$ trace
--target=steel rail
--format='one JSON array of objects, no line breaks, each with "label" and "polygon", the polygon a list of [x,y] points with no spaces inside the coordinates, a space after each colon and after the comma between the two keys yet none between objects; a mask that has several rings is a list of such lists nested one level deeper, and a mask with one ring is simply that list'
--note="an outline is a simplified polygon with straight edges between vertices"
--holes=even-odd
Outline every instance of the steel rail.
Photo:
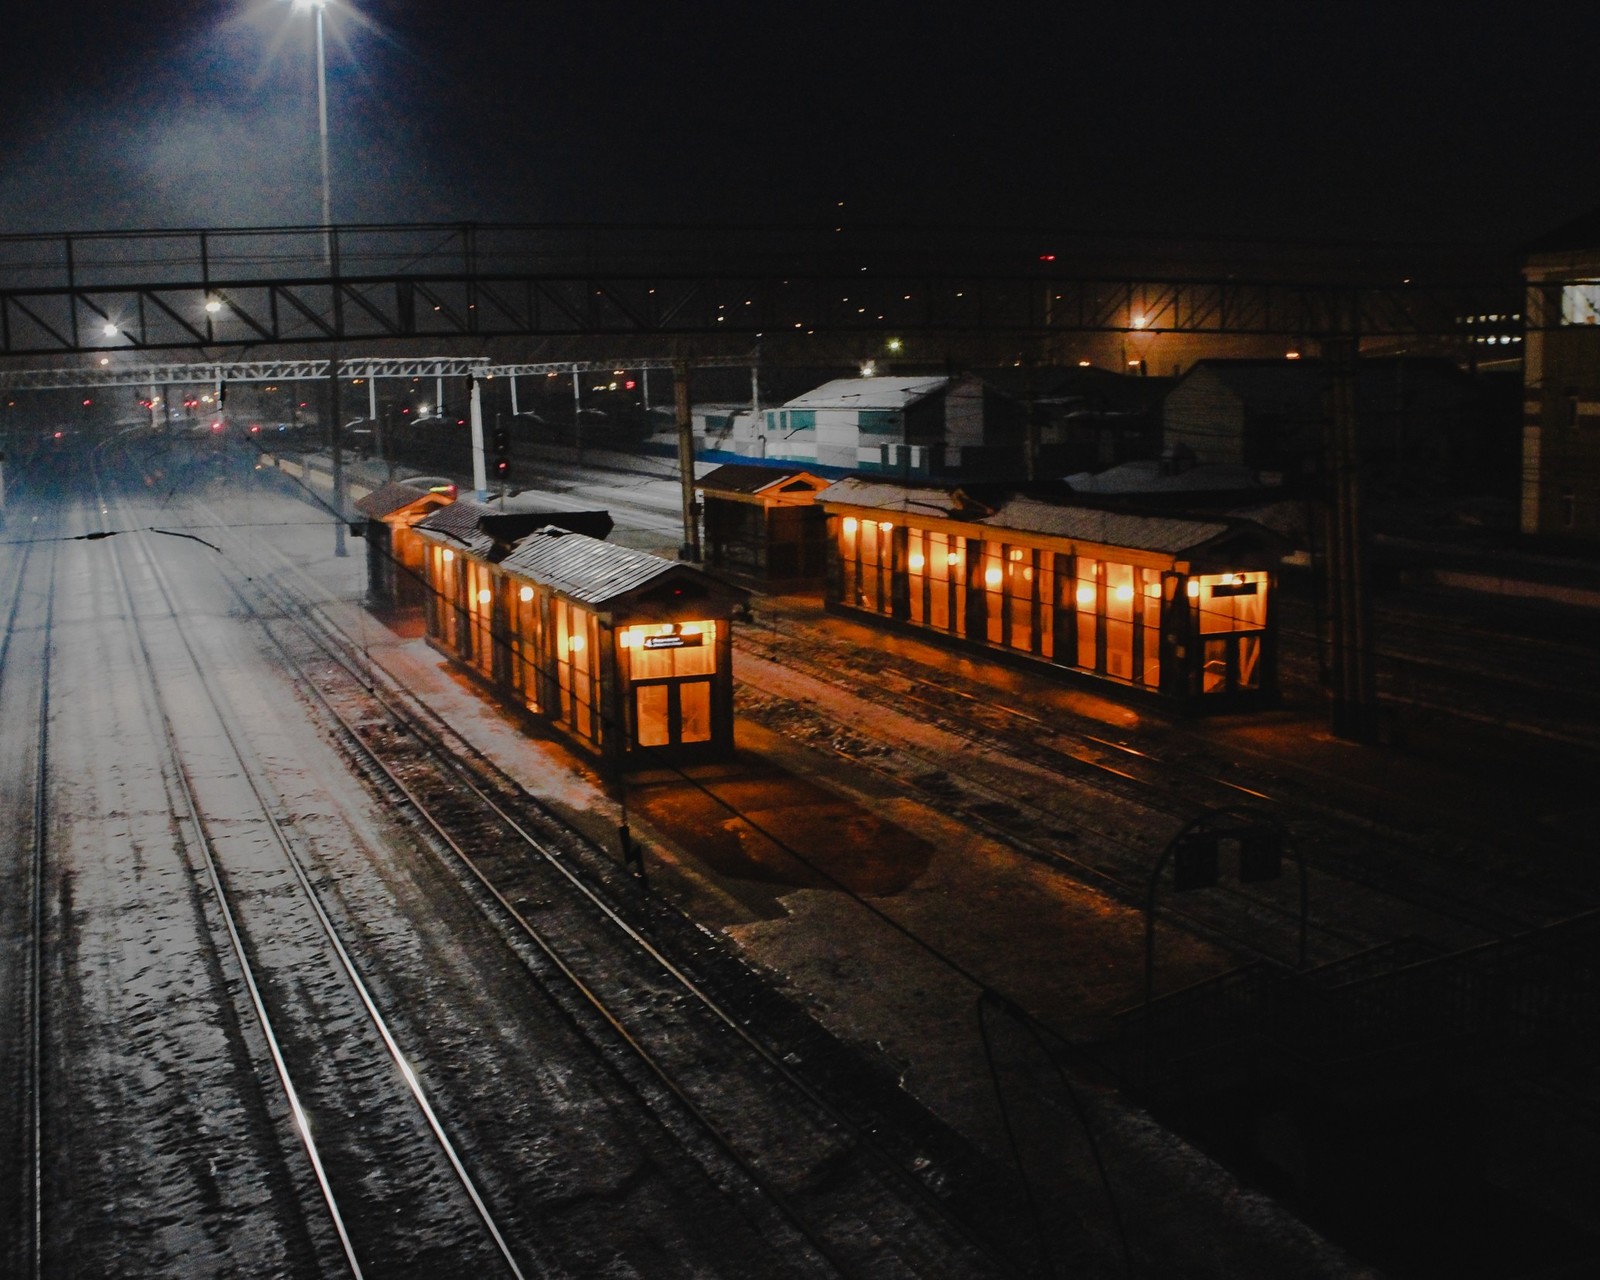
[{"label": "steel rail", "polygon": [[0,684],[4,681],[23,600],[35,542],[47,540],[52,543],[41,647],[41,669],[36,704],[37,721],[30,840],[27,871],[28,937],[24,958],[25,975],[22,992],[23,1052],[18,1094],[23,1101],[24,1180],[22,1213],[28,1274],[35,1280],[43,1275],[45,1247],[44,1235],[43,1108],[45,1015],[44,1006],[45,928],[45,880],[49,843],[49,746],[50,686],[54,609],[54,580],[60,540],[30,538],[23,540],[3,635],[0,639]]},{"label": "steel rail", "polygon": [[[180,638],[203,688],[216,711],[226,737],[240,765],[241,772],[318,921],[363,1006],[455,1174],[513,1274],[523,1280],[523,1273],[505,1238],[432,1107],[408,1059],[378,1007],[336,929],[277,816],[256,770],[248,765],[222,701],[184,629],[180,629]],[[154,556],[149,562],[175,620],[178,615],[165,571]]]},{"label": "steel rail", "polygon": [[[771,1184],[674,1077],[664,1063],[630,1029],[602,995],[569,964],[553,943],[521,914],[427,805],[370,746],[306,673],[287,648],[273,637],[283,658],[303,677],[302,686],[313,694],[351,742],[494,901],[561,976],[758,1190],[759,1189],[828,1265],[842,1276],[850,1273],[848,1267],[808,1225],[783,1192]],[[623,919],[537,839],[480,788],[466,771],[451,765],[453,774],[513,832],[581,893],[634,943],[659,963],[719,1019],[789,1077],[791,1073],[734,1018]],[[363,686],[396,722],[415,731],[415,722],[399,714],[383,699],[369,679],[362,679]],[[449,765],[447,752],[434,757]]]},{"label": "steel rail", "polygon": [[50,686],[54,607],[54,572],[60,544],[51,555],[51,588],[46,600],[38,707],[37,761],[34,786],[33,841],[30,870],[29,1032],[27,1093],[30,1100],[29,1131],[29,1173],[31,1202],[32,1275],[36,1278],[43,1274],[44,1245],[43,1190],[43,1106],[44,1068],[43,1049],[45,1024],[43,978],[45,955],[45,918],[44,891],[49,825],[49,745]]},{"label": "steel rail", "polygon": [[115,556],[122,601],[134,637],[151,678],[151,687],[175,778],[183,797],[194,846],[200,853],[235,960],[239,966],[253,1012],[267,1042],[275,1073],[289,1106],[294,1127],[311,1164],[316,1181],[338,1237],[349,1272],[359,1280],[363,1273],[309,1123],[246,949],[210,843],[166,701],[156,677],[156,667],[134,607],[126,571],[122,568],[120,558]]},{"label": "steel rail", "polygon": [[[55,595],[46,593],[46,612],[42,635],[42,669],[38,693],[34,785],[28,865],[28,934],[23,992],[24,1050],[19,1095],[24,1101],[24,1215],[28,1274],[36,1280],[43,1274],[43,1166],[42,1123],[43,1050],[44,886],[48,836],[50,661]],[[28,541],[18,564],[4,635],[0,637],[0,682],[3,682],[24,594],[33,543]],[[51,556],[50,575],[53,584],[57,549]]]},{"label": "steel rail", "polygon": [[[1504,903],[1491,904],[1441,888],[1402,893],[1375,874],[1328,850],[1309,851],[1307,865],[1318,872],[1495,938],[1509,936],[1539,923],[1536,918],[1511,913]],[[933,694],[889,699],[874,687],[844,680],[834,667],[796,657],[797,647],[785,646],[780,666],[805,669],[816,678],[892,705],[905,714],[979,745],[1011,749],[1005,729],[983,726],[974,729],[951,724],[951,694],[974,706],[979,699],[899,668],[895,674],[909,684],[931,687]],[[1182,764],[1170,762],[1115,742],[1014,708],[988,703],[1012,720],[1046,730],[1053,736],[1085,742],[1135,758],[1148,768],[1191,778],[1200,783],[1273,805],[1284,817],[1313,812],[1342,825],[1371,821],[1315,799],[1276,797]],[[1214,806],[1194,798],[1175,799],[1160,785],[1161,779],[1144,777],[1106,763],[1030,741],[1025,745],[1035,757],[1041,749],[1073,763],[1073,767],[1107,775],[1109,781],[1102,785],[1131,804],[1185,821]],[[1147,889],[1142,883],[1128,883],[1055,848],[1033,845],[1078,876],[1108,887],[1118,897],[1134,903],[1142,901]],[[1240,945],[1253,954],[1262,954],[1257,946],[1168,903],[1165,913],[1211,935]],[[1224,884],[1219,891],[1258,910],[1290,912],[1283,907]],[[1363,943],[1367,941],[1324,924],[1313,928],[1333,941]],[[1131,853],[1144,851],[1113,835],[1099,833],[1104,840]],[[776,635],[793,635],[770,621],[762,624]],[[918,702],[931,710],[918,714],[910,705]],[[737,643],[753,643],[747,631]],[[1018,843],[1019,837],[1007,832],[1005,838]],[[1423,852],[1410,855],[1428,860]]]},{"label": "steel rail", "polygon": [[[239,769],[338,961],[422,1115],[429,1130],[513,1276],[525,1280],[524,1273],[499,1226],[433,1108],[409,1060],[370,993],[279,820],[256,768],[251,767],[223,701],[193,646],[186,629],[178,627],[181,643],[238,763]],[[175,621],[180,620],[168,576],[158,557],[150,554],[146,532],[139,535],[153,576]],[[183,771],[182,762],[175,757],[176,766]],[[196,823],[202,821],[196,808]]]},{"label": "steel rail", "polygon": [[[429,754],[485,805],[511,833],[533,851],[669,977],[825,1117],[875,1152],[883,1170],[930,1205],[940,1208],[942,1221],[950,1222],[927,1187],[876,1146],[872,1134],[818,1092],[711,993],[656,946],[480,785],[461,757],[473,758],[558,824],[562,820],[513,781],[434,712],[404,690],[393,689],[413,703],[427,720],[444,728],[463,748],[460,756],[428,744]],[[548,959],[757,1187],[769,1196],[794,1226],[836,1270],[845,1268],[776,1188],[744,1157],[661,1063],[622,1023],[616,1014],[502,893],[472,857],[325,696],[309,676],[303,682],[342,727],[348,740],[391,784],[513,922]],[[304,634],[359,682],[392,720],[427,744],[429,736],[419,731],[418,718],[401,710],[377,688],[375,663],[358,663],[348,655],[359,647],[312,601],[279,584],[281,616],[296,621],[314,609],[320,614],[318,629],[298,621]],[[959,1222],[952,1223],[973,1248],[990,1257],[993,1251]],[[273,637],[285,659],[304,673],[297,660]],[[266,593],[265,574],[250,577],[252,585]],[[329,646],[331,635],[341,636],[346,653]],[[284,560],[287,569],[301,575],[300,567]]]}]

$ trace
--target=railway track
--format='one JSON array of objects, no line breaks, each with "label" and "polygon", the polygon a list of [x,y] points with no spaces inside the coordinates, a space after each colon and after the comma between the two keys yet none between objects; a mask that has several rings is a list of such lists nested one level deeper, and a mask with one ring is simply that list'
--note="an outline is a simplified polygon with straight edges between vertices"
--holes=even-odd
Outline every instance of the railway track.
[{"label": "railway track", "polygon": [[[602,853],[553,828],[535,800],[503,777],[460,768],[466,753],[440,736],[442,727],[361,666],[361,641],[312,623],[306,597],[287,590],[288,560],[269,564],[247,530],[232,540],[166,494],[155,532],[145,510],[97,499],[96,583],[74,585],[74,598],[99,601],[105,619],[130,619],[122,641],[150,680],[120,697],[144,703],[162,746],[169,804],[200,883],[188,897],[223,949],[208,964],[230,988],[260,993],[237,1014],[280,1097],[253,1105],[270,1116],[278,1147],[299,1146],[306,1168],[290,1179],[323,1206],[313,1237],[318,1272],[408,1274],[400,1259],[434,1256],[414,1246],[456,1241],[449,1265],[415,1273],[601,1274],[619,1266],[643,1274],[973,1276],[1021,1273],[954,1220],[939,1143],[967,1152],[903,1097],[910,1121],[888,1123],[867,1095],[895,1093],[702,932],[645,894]],[[531,1101],[462,1027],[449,1047],[392,1033],[408,1052],[379,1066],[381,1030],[361,1032],[360,1079],[393,1076],[376,1105],[341,1115],[335,1078],[308,1059],[349,1056],[361,984],[374,999],[433,983],[390,973],[382,940],[393,926],[363,922],[351,900],[365,891],[340,851],[323,847],[282,788],[280,750],[260,743],[264,691],[248,693],[222,650],[202,582],[220,571],[236,593],[232,611],[271,631],[274,657],[362,765],[384,801],[406,803],[412,823],[510,945],[524,986],[530,973],[598,1054],[596,1068],[571,1066],[556,1055],[541,1070],[566,1081],[592,1073],[612,1082],[606,1108],[633,1117],[598,1149],[571,1155],[581,1169],[634,1162],[622,1192],[650,1212],[600,1224],[588,1210],[547,1231],[528,1201],[560,1192],[483,1136],[491,1115],[526,1113]],[[364,1116],[389,1124],[407,1101],[396,1083],[412,1076],[442,1083],[441,1120],[469,1128],[459,1164],[484,1177],[482,1203],[516,1200],[493,1239],[510,1245],[499,1259],[475,1227],[472,1247],[460,1246],[465,1190],[438,1197],[446,1156],[425,1153],[413,1132],[361,1144]],[[373,1203],[359,1170],[388,1184],[404,1211]],[[398,1022],[413,1034],[428,1018],[414,999]],[[394,1150],[378,1175],[360,1153],[375,1145]],[[636,1261],[642,1249],[671,1251],[654,1265]],[[339,1030],[317,1025],[312,1004],[334,1017]],[[574,1140],[524,1133],[513,1144]],[[259,886],[267,848],[278,867]],[[174,546],[193,559],[170,571]],[[320,1143],[316,1157],[300,1139],[309,1131]],[[469,778],[480,794],[462,804]]]},{"label": "railway track", "polygon": [[[6,790],[14,795],[17,809],[4,818],[11,829],[24,834],[14,845],[14,862],[6,869],[18,891],[7,896],[7,934],[17,940],[15,966],[4,966],[4,990],[0,1000],[10,1033],[4,1055],[8,1077],[16,1081],[6,1108],[6,1132],[12,1135],[3,1202],[6,1208],[4,1263],[10,1274],[37,1278],[42,1274],[44,1239],[42,1180],[43,1170],[44,1118],[40,1100],[45,1081],[46,1016],[43,978],[48,961],[46,875],[50,855],[50,637],[57,528],[52,518],[40,524],[30,516],[25,525],[31,537],[9,564],[4,634],[0,636],[0,707],[13,723],[34,724],[30,760],[19,760],[7,767]],[[43,599],[43,621],[27,628],[28,651],[13,648],[20,634],[25,594],[31,589]],[[38,578],[29,578],[37,545],[47,546]],[[41,544],[31,539],[40,534],[47,540]],[[47,585],[38,592],[39,576]]]},{"label": "railway track", "polygon": [[[113,546],[124,610],[147,675],[187,843],[203,867],[209,902],[227,938],[221,965],[235,967],[270,1060],[270,1071],[310,1167],[348,1274],[409,1273],[444,1259],[475,1259],[473,1270],[515,1276],[557,1274],[534,1259],[516,1254],[443,1128],[416,1073],[363,977],[313,878],[317,875],[285,826],[282,801],[251,747],[240,719],[183,624],[182,609],[148,532],[136,535],[137,572],[153,587],[167,616],[150,620],[150,604],[136,601],[122,543]],[[365,1185],[376,1171],[385,1187],[377,1204]],[[418,1119],[409,1126],[394,1123],[408,1102]],[[162,634],[163,661],[156,658],[154,631]],[[284,888],[263,892],[261,881],[280,881]],[[383,1152],[381,1170],[370,1165],[374,1150]],[[365,1026],[352,1026],[358,1007]],[[208,747],[197,759],[194,741]],[[264,862],[264,844],[276,855]]]},{"label": "railway track", "polygon": [[258,567],[248,576],[258,599],[238,598],[267,624],[277,650],[386,800],[409,811],[428,842],[453,870],[468,877],[477,901],[534,972],[634,1084],[641,1098],[720,1181],[743,1181],[776,1211],[797,1255],[840,1275],[972,1276],[1012,1271],[976,1234],[953,1229],[948,1208],[929,1186],[940,1173],[927,1148],[912,1150],[878,1138],[883,1122],[836,1080],[829,1088],[798,1069],[813,1050],[798,1047],[793,1010],[772,1011],[770,992],[686,922],[639,892],[608,855],[574,838],[544,806],[500,773],[364,659],[358,638],[342,634],[284,560],[270,565],[265,547],[240,548]]},{"label": "railway track", "polygon": [[[1513,934],[1572,912],[1571,896],[1528,877],[1490,875],[1463,886],[1463,861],[1434,853],[1432,838],[1405,825],[1416,804],[1374,795],[1365,810],[1353,812],[1317,789],[1320,780],[1279,759],[1256,758],[1222,776],[1204,762],[1216,760],[1215,747],[1174,729],[1158,747],[1113,741],[1100,724],[1081,722],[1067,712],[1014,705],[1024,695],[971,685],[953,673],[926,668],[891,647],[862,651],[833,627],[811,623],[786,610],[740,628],[735,641],[745,661],[740,675],[747,692],[763,689],[773,701],[750,708],[782,730],[796,731],[894,779],[907,790],[986,825],[992,833],[1133,904],[1143,904],[1153,857],[1184,823],[1210,810],[1246,804],[1275,813],[1289,828],[1313,875],[1312,956],[1329,959],[1416,931],[1459,945]],[[1241,892],[1223,885],[1200,907],[1163,905],[1164,913],[1253,954],[1289,955],[1285,931],[1298,919],[1289,893]],[[818,725],[807,705],[806,680],[874,705],[900,721],[900,732],[874,734],[871,717]],[[801,675],[800,683],[777,678],[768,667]]]}]

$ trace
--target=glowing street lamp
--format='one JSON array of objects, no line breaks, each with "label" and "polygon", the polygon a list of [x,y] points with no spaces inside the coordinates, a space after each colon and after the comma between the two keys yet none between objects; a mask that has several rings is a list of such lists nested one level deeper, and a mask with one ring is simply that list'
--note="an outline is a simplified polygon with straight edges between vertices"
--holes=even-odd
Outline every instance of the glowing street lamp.
[{"label": "glowing street lamp", "polygon": [[321,177],[322,223],[326,228],[332,226],[330,173],[328,147],[328,128],[324,37],[324,13],[328,0],[290,0],[295,10],[314,10],[315,19],[318,96],[318,111]]}]

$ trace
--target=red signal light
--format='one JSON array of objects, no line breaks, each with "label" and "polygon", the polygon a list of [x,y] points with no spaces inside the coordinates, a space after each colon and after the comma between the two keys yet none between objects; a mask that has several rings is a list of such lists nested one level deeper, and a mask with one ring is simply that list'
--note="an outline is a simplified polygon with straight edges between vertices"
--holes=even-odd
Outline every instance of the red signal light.
[{"label": "red signal light", "polygon": [[93,403],[91,399],[84,399],[82,402],[83,406],[88,407]]},{"label": "red signal light", "polygon": [[1056,257],[1053,253],[1039,255],[1039,260],[1043,262],[1051,262],[1055,261]]}]

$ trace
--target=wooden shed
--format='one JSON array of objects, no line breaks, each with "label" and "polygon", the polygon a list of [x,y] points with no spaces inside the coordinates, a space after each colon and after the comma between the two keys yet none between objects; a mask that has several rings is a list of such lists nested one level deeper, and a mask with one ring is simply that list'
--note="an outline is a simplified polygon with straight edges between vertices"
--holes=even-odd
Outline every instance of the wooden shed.
[{"label": "wooden shed", "polygon": [[527,534],[506,550],[480,528],[465,532],[439,522],[418,525],[432,602],[426,614],[428,640],[492,686],[503,700],[552,724],[586,750],[612,766],[631,767],[667,760],[681,762],[728,757],[733,751],[731,620],[749,594],[718,582],[693,566],[549,526]]},{"label": "wooden shed", "polygon": [[1086,505],[1057,495],[908,486],[853,478],[837,482],[818,496],[831,524],[827,605],[939,636],[949,642],[1145,694],[1193,712],[1268,706],[1277,700],[1276,569],[1289,547],[1279,536],[1253,522],[1222,517],[1189,517]]},{"label": "wooden shed", "polygon": [[830,482],[803,471],[750,464],[728,464],[713,469],[697,482],[702,502],[706,556],[710,566],[770,582],[820,581],[825,575],[827,559],[826,515],[815,503],[815,495]]},{"label": "wooden shed", "polygon": [[423,602],[425,592],[422,575],[422,544],[411,529],[438,509],[454,501],[452,496],[390,481],[355,502],[356,510],[367,517],[365,530],[369,605],[383,610],[416,607]]}]

